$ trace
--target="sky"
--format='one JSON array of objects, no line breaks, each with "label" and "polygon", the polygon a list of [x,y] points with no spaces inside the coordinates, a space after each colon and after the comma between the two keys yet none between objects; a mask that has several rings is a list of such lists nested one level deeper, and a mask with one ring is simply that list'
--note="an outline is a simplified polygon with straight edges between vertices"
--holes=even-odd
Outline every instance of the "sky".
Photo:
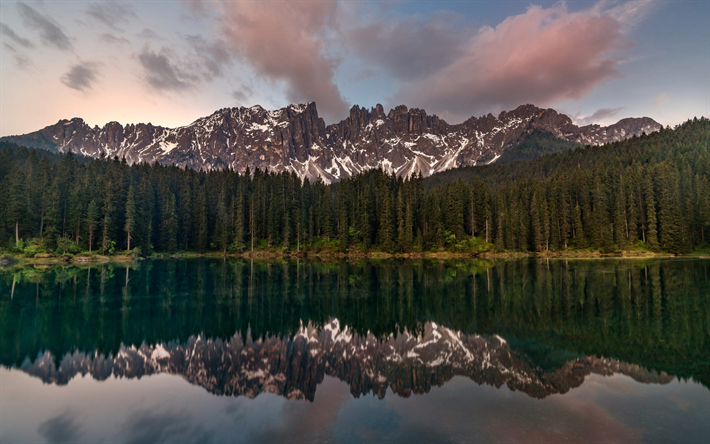
[{"label": "sky", "polygon": [[80,117],[92,126],[118,120],[121,124],[146,122],[169,127],[186,125],[221,108],[259,104],[268,110],[313,100],[327,124],[345,119],[353,104],[370,108],[380,103],[388,109],[400,104],[424,109],[455,124],[471,117],[509,110],[526,103],[553,108],[570,116],[578,124],[611,124],[625,117],[649,116],[670,127],[693,117],[710,116],[710,1],[601,0],[597,1],[359,1],[355,0],[227,1],[186,0],[120,1],[0,1],[0,136],[31,132],[65,119]]}]

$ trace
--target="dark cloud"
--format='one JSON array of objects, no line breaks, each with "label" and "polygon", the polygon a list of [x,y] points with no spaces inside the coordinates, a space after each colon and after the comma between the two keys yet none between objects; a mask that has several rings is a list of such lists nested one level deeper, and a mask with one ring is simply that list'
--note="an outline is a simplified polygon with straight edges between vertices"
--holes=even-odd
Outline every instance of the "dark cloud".
[{"label": "dark cloud", "polygon": [[110,33],[102,33],[99,37],[101,40],[107,43],[114,44],[120,44],[118,45],[125,44],[129,43],[131,42],[127,39],[123,37],[118,37]]},{"label": "dark cloud", "polygon": [[193,60],[197,60],[199,65],[203,71],[203,75],[206,80],[211,80],[215,77],[221,77],[225,67],[233,62],[233,57],[227,45],[224,41],[220,40],[209,41],[199,35],[190,35],[185,38],[193,51]]},{"label": "dark cloud", "polygon": [[89,62],[82,62],[71,67],[70,70],[61,76],[62,83],[68,87],[80,91],[85,91],[91,88],[97,77],[98,71],[95,63]]},{"label": "dark cloud", "polygon": [[198,78],[194,75],[181,69],[180,64],[173,61],[174,55],[169,49],[163,48],[159,53],[152,51],[149,47],[145,47],[138,56],[139,61],[144,71],[144,78],[148,85],[157,90],[172,90],[176,91],[183,90],[193,87]]},{"label": "dark cloud", "polygon": [[31,71],[33,70],[35,66],[34,65],[30,59],[24,56],[19,54],[15,54],[13,57],[18,68],[25,71]]},{"label": "dark cloud", "polygon": [[34,65],[30,59],[24,55],[16,48],[7,42],[3,42],[3,46],[12,53],[12,57],[16,64],[17,68],[26,71],[30,71],[34,69]]},{"label": "dark cloud", "polygon": [[87,8],[85,13],[94,19],[115,30],[118,30],[117,23],[128,23],[132,18],[136,18],[137,16],[132,6],[124,3],[118,3],[114,1],[105,1],[101,2],[91,3]]},{"label": "dark cloud", "polygon": [[216,12],[215,6],[212,1],[194,0],[188,0],[180,3],[189,10],[189,16],[185,18],[200,20],[208,17]]},{"label": "dark cloud", "polygon": [[71,412],[65,412],[42,423],[38,429],[39,434],[45,438],[50,443],[57,443],[78,442],[83,433],[80,426]]},{"label": "dark cloud", "polygon": [[37,31],[41,40],[45,45],[52,46],[62,50],[70,50],[72,46],[70,39],[56,22],[49,17],[41,13],[24,3],[18,2],[17,5],[18,10],[26,26]]},{"label": "dark cloud", "polygon": [[15,43],[26,48],[30,48],[35,47],[33,43],[27,39],[22,37],[15,33],[15,31],[7,25],[3,23],[0,23],[0,33],[3,35],[8,37]]},{"label": "dark cloud", "polygon": [[524,103],[531,103],[542,106],[558,101],[578,99],[605,80],[618,76],[618,60],[610,55],[626,46],[621,22],[610,15],[594,9],[570,13],[563,2],[547,9],[532,5],[525,13],[507,18],[494,28],[484,27],[466,43],[464,50],[458,58],[441,70],[416,82],[408,82],[391,100],[396,103],[407,103],[413,106],[424,107],[453,121],[462,120],[473,114],[510,109]]},{"label": "dark cloud", "polygon": [[158,40],[162,39],[152,30],[147,28],[144,28],[141,32],[137,34],[138,37],[147,40]]},{"label": "dark cloud", "polygon": [[324,35],[337,27],[337,0],[328,0],[317,2],[226,2],[221,4],[224,10],[223,27],[231,46],[239,56],[254,68],[259,76],[285,84],[287,99],[292,102],[316,101],[326,121],[338,120],[346,115],[348,107],[334,80],[334,72],[340,61],[326,54]]},{"label": "dark cloud", "polygon": [[616,115],[624,108],[622,106],[617,108],[605,108],[599,109],[592,114],[588,116],[581,118],[576,119],[577,124],[581,126],[597,123],[603,120]]},{"label": "dark cloud", "polygon": [[252,94],[252,90],[248,86],[244,85],[239,89],[232,92],[232,96],[235,101],[238,105],[245,105],[247,101]]},{"label": "dark cloud", "polygon": [[462,56],[465,42],[474,33],[470,29],[460,26],[463,22],[462,16],[442,10],[423,21],[419,16],[405,18],[395,21],[389,21],[382,19],[367,25],[351,28],[346,31],[347,41],[357,56],[366,62],[382,68],[388,73],[399,79],[406,80],[420,79],[433,73],[450,64]]}]

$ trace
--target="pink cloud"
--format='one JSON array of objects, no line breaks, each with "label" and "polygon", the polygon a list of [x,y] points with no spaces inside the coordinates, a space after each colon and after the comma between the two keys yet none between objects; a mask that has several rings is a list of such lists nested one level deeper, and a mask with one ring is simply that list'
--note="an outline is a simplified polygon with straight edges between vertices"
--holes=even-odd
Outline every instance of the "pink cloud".
[{"label": "pink cloud", "polygon": [[576,13],[569,12],[563,3],[546,9],[538,6],[531,6],[525,13],[507,18],[495,27],[484,27],[467,43],[463,54],[450,64],[422,81],[405,85],[393,98],[415,106],[422,106],[450,118],[465,118],[474,113],[511,108],[524,103],[532,103],[542,106],[558,101],[580,98],[605,80],[618,76],[617,66],[620,60],[613,57],[613,53],[627,46],[620,20],[596,8]]},{"label": "pink cloud", "polygon": [[338,64],[338,60],[325,54],[324,34],[337,27],[337,1],[331,0],[315,2],[237,2],[223,3],[222,27],[233,49],[261,75],[269,79],[285,82],[287,99],[292,102],[316,101],[320,112],[328,120],[341,119],[347,112],[347,105],[334,81],[334,71]]}]

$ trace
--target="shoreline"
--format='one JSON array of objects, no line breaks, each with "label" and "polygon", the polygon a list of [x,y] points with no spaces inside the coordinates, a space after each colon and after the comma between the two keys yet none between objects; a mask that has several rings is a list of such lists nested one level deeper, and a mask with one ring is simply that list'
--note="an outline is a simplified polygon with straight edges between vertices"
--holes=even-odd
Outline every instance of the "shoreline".
[{"label": "shoreline", "polygon": [[685,254],[677,254],[662,252],[638,251],[631,250],[612,253],[604,253],[597,251],[588,251],[570,250],[558,252],[486,252],[482,253],[466,252],[449,252],[448,251],[403,253],[369,252],[342,253],[338,252],[289,252],[260,250],[253,252],[223,254],[219,252],[200,253],[196,252],[156,253],[144,258],[126,254],[109,256],[103,255],[81,256],[56,256],[44,255],[40,257],[28,258],[20,255],[8,254],[0,255],[0,267],[31,265],[47,266],[58,265],[71,265],[75,266],[110,263],[130,263],[150,259],[231,258],[266,260],[320,259],[331,260],[364,260],[408,259],[417,260],[423,259],[444,260],[494,260],[532,258],[549,259],[640,259],[663,258],[687,258],[710,259],[710,253],[696,252]]}]

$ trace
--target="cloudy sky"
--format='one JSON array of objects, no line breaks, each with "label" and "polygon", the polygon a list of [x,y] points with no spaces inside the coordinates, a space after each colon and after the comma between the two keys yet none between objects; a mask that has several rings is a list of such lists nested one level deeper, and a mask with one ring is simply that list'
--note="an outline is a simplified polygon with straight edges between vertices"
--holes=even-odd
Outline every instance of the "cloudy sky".
[{"label": "cloudy sky", "polygon": [[569,115],[579,124],[595,123],[608,124],[627,116],[649,116],[669,126],[696,116],[710,116],[710,1],[607,0],[554,2],[542,1],[355,1],[351,0],[277,1],[70,1],[1,1],[0,6],[0,135],[21,134],[49,125],[63,118],[82,117],[93,126],[115,120],[124,123],[150,122],[169,127],[184,125],[219,108],[259,104],[271,110],[296,102],[316,101],[320,115],[329,123],[345,118],[351,105],[392,107],[398,104],[427,109],[455,124],[472,115],[495,113],[527,103],[554,108]]}]

